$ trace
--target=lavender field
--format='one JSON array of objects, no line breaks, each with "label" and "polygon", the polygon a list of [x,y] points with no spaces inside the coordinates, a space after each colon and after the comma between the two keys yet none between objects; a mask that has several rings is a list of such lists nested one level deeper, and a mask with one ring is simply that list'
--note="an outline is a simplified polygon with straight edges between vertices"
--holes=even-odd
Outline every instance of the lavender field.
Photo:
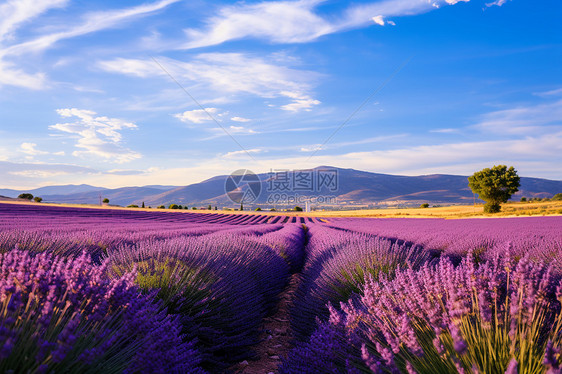
[{"label": "lavender field", "polygon": [[[562,323],[562,217],[443,220],[439,219],[407,219],[315,218],[260,214],[184,213],[54,207],[36,205],[0,204],[0,372],[18,373],[260,373],[267,366],[280,373],[562,373]],[[288,312],[283,317],[289,321],[290,346],[278,355],[260,356],[260,344],[277,336],[264,330],[264,321],[279,316],[279,306],[292,280],[296,281]]]}]

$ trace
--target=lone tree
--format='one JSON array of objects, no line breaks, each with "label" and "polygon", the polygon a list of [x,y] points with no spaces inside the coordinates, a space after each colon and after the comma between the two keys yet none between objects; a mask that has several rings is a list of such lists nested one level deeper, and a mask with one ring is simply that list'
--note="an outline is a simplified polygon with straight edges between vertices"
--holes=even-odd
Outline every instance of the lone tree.
[{"label": "lone tree", "polygon": [[37,196],[33,198],[34,201],[38,203],[42,202],[43,199],[40,197]]},{"label": "lone tree", "polygon": [[31,200],[35,197],[31,194],[29,193],[23,193],[19,195],[18,198],[23,199]]},{"label": "lone tree", "polygon": [[513,193],[517,192],[520,185],[520,179],[516,171],[512,166],[508,168],[504,165],[500,165],[490,168],[486,168],[473,174],[468,178],[469,186],[473,192],[478,194],[480,199],[486,201],[484,208],[484,212],[489,213],[498,213],[501,209],[501,203],[507,202]]},{"label": "lone tree", "polygon": [[107,204],[111,201],[107,198],[105,198],[104,200],[103,198],[103,203]]}]

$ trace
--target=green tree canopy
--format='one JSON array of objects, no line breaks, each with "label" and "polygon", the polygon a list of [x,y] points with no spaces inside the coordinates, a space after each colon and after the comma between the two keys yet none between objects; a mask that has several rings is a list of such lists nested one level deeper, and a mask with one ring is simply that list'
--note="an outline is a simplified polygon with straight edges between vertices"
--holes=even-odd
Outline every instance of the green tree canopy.
[{"label": "green tree canopy", "polygon": [[486,168],[480,171],[476,172],[468,178],[469,186],[473,192],[478,194],[479,198],[485,201],[484,211],[488,213],[495,213],[501,211],[501,204],[508,201],[512,194],[518,191],[520,184],[520,179],[512,165],[509,169],[506,165],[498,165],[491,168]]},{"label": "green tree canopy", "polygon": [[23,199],[31,200],[35,197],[31,194],[29,193],[23,193],[19,195],[18,198]]}]

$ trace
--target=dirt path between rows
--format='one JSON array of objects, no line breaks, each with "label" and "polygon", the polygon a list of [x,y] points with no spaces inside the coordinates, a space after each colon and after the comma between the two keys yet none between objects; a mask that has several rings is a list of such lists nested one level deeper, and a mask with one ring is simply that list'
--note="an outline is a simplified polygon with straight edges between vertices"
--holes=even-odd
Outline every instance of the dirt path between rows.
[{"label": "dirt path between rows", "polygon": [[301,275],[297,273],[291,276],[287,287],[281,294],[277,312],[272,316],[264,319],[263,331],[260,337],[261,341],[254,349],[257,356],[255,360],[244,361],[236,365],[232,368],[235,373],[240,374],[260,374],[279,373],[277,368],[280,363],[282,358],[285,358],[292,347],[290,343],[293,337],[290,327],[290,322],[289,309],[294,299],[296,290],[300,282]]}]

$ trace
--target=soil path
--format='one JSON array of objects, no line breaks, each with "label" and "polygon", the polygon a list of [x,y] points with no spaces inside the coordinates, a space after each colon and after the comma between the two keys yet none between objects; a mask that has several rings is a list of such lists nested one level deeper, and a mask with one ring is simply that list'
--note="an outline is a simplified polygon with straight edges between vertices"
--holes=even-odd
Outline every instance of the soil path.
[{"label": "soil path", "polygon": [[277,312],[273,315],[264,319],[263,331],[260,337],[261,341],[258,345],[254,347],[257,357],[253,360],[244,361],[236,365],[232,368],[235,373],[240,374],[260,374],[279,373],[277,368],[280,363],[282,358],[285,358],[292,347],[290,343],[292,339],[292,333],[290,327],[290,320],[289,309],[294,299],[296,290],[300,282],[301,275],[297,273],[291,276],[287,287],[281,294]]}]

